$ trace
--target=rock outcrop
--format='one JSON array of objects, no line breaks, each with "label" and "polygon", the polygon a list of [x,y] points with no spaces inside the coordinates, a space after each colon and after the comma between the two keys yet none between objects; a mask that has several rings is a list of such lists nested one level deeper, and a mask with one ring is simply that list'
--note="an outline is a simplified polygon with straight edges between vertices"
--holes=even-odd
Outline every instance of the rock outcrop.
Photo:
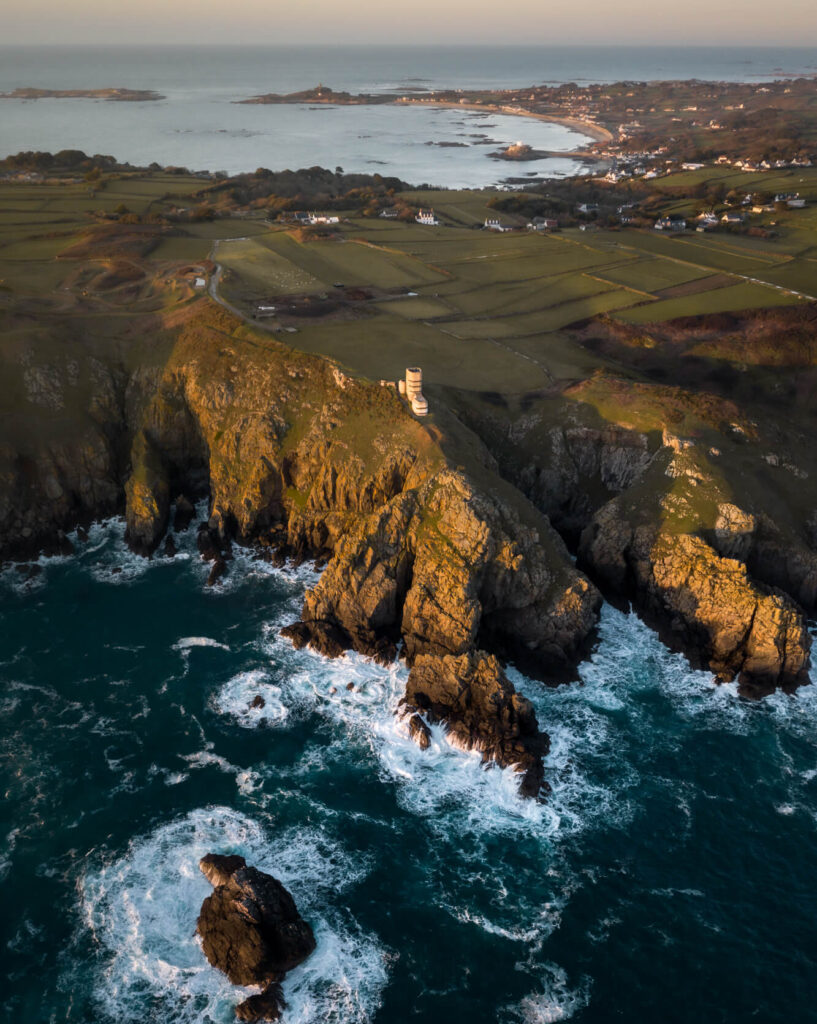
[{"label": "rock outcrop", "polygon": [[[410,665],[422,654],[465,656],[486,649],[543,678],[569,676],[596,626],[599,593],[573,566],[563,542],[543,515],[493,471],[493,460],[470,434],[471,460],[480,482],[461,466],[454,467],[445,447],[450,442],[410,417],[395,394],[342,374],[327,361],[270,347],[263,360],[245,357],[240,373],[234,349],[222,349],[214,367],[182,344],[157,385],[131,449],[132,470],[127,489],[128,540],[141,552],[152,551],[168,526],[172,493],[190,493],[194,482],[184,476],[185,459],[195,468],[206,464],[211,500],[210,523],[200,525],[198,539],[202,557],[212,562],[211,582],[224,571],[223,550],[231,537],[278,557],[321,556],[328,564],[319,582],[306,596],[300,620],[284,631],[298,647],[308,643],[330,658],[351,648],[384,661],[394,659],[399,641]],[[512,764],[510,752],[493,759]],[[442,701],[435,714],[445,716]]]},{"label": "rock outcrop", "polygon": [[204,900],[197,924],[204,954],[212,965],[225,973],[234,985],[261,986],[262,992],[247,999],[235,1009],[239,1019],[247,1021],[277,1020],[285,1006],[280,984],[287,972],[305,960],[314,950],[316,945],[312,929],[301,917],[291,896],[281,883],[272,876],[247,865],[243,856],[208,854],[199,862],[202,872],[214,886],[214,892]]},{"label": "rock outcrop", "polygon": [[445,468],[433,476],[403,490],[371,515],[360,518],[340,539],[333,558],[316,587],[306,596],[301,626],[318,647],[328,653],[325,638],[374,655],[382,652],[383,641],[402,639],[409,664],[421,653],[465,655],[483,644],[538,675],[569,671],[594,625],[599,600],[596,590],[569,565],[565,548],[542,517],[539,530],[522,523],[512,508],[476,489],[464,475]]},{"label": "rock outcrop", "polygon": [[[670,387],[598,378],[567,390],[583,404],[567,404],[558,396],[541,396],[534,411],[523,401],[516,410],[457,396],[463,416],[501,461],[505,472],[577,550],[578,564],[612,601],[633,606],[674,649],[684,652],[696,666],[710,668],[721,681],[737,677],[742,693],[759,696],[779,686],[788,690],[806,681],[811,646],[804,615],[817,611],[817,547],[806,525],[791,513],[803,499],[784,490],[778,495],[754,480],[758,465],[772,464],[758,440],[757,427],[731,401]],[[588,404],[598,400],[609,416],[619,414],[623,422],[603,424]],[[808,475],[795,466],[791,476],[802,482]],[[676,435],[679,423],[687,436]]]},{"label": "rock outcrop", "polygon": [[[581,537],[580,559],[609,596],[630,601],[670,646],[687,654],[694,665],[710,668],[721,681],[737,678],[742,694],[759,697],[778,687],[790,690],[808,681],[807,671],[811,644],[804,613],[787,593],[758,581],[747,568],[755,527],[755,518],[721,499],[717,486],[697,457],[689,453],[664,459],[664,477],[676,482],[667,490],[659,490],[655,478],[645,488],[613,500],[601,508]],[[709,521],[715,522],[712,531],[705,527]]]},{"label": "rock outcrop", "polygon": [[479,650],[457,656],[418,655],[410,671],[403,706],[412,738],[423,748],[428,747],[429,737],[425,723],[445,722],[450,742],[466,750],[480,750],[485,763],[495,763],[501,767],[513,766],[521,775],[520,794],[536,798],[544,784],[543,758],[549,750],[549,738],[539,730],[534,709],[530,701],[516,693],[496,657]]}]

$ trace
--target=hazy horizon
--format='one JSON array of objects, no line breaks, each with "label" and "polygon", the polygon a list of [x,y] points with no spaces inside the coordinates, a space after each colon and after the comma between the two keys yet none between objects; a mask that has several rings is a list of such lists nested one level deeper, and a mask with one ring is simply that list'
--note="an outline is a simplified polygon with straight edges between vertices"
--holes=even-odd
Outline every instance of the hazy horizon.
[{"label": "hazy horizon", "polygon": [[457,0],[442,6],[430,0],[417,0],[410,12],[386,8],[372,0],[357,0],[345,8],[331,0],[317,0],[277,10],[265,0],[233,0],[227,21],[223,5],[213,0],[179,0],[170,8],[161,0],[145,0],[113,6],[102,0],[79,0],[69,7],[58,0],[31,0],[4,15],[3,45],[225,45],[322,45],[350,44],[375,45],[524,45],[575,46],[624,45],[688,47],[705,45],[805,48],[803,39],[817,40],[817,6],[805,0],[781,0],[775,7],[773,24],[769,24],[768,11],[752,0],[733,0],[714,6],[707,0],[688,0],[680,15],[677,8],[644,10],[643,0],[622,0],[613,7],[604,0],[588,0],[579,13],[569,8],[545,6],[537,0],[520,0],[510,16],[498,21],[495,10],[485,2]]}]

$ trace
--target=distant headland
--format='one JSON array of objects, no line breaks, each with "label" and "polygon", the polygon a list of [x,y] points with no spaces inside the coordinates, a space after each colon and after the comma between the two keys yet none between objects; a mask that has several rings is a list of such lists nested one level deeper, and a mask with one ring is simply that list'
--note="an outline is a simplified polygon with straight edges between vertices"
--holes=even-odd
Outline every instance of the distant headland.
[{"label": "distant headland", "polygon": [[164,96],[152,90],[137,90],[121,88],[79,89],[69,89],[61,90],[24,87],[16,89],[10,92],[0,93],[0,99],[11,99],[30,100],[54,98],[85,99],[99,99],[108,101],[131,102],[156,101],[164,99]]}]

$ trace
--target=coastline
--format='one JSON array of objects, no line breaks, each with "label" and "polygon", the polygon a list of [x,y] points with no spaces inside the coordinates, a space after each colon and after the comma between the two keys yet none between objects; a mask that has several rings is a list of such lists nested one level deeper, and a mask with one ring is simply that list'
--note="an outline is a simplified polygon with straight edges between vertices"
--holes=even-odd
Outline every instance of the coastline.
[{"label": "coastline", "polygon": [[[615,137],[609,130],[593,122],[577,118],[546,114],[521,108],[486,104],[414,99],[397,99],[388,101],[389,105],[404,106],[432,106],[442,108],[473,111],[510,116],[526,117],[563,126],[587,136],[595,142],[610,142]],[[561,151],[566,155],[573,155],[579,151]]]},{"label": "coastline", "polygon": [[[405,97],[383,98],[378,95],[355,95],[346,99],[336,94],[328,98],[299,95],[285,95],[264,94],[233,102],[242,105],[288,105],[331,106],[345,107],[350,106],[369,106],[428,107],[475,112],[490,115],[523,117],[560,125],[583,135],[595,143],[601,142],[608,143],[614,140],[613,133],[595,122],[581,118],[544,113],[515,106],[483,103],[433,99],[422,97]],[[548,156],[574,156],[599,159],[598,155],[587,148],[583,149],[546,151]]]}]

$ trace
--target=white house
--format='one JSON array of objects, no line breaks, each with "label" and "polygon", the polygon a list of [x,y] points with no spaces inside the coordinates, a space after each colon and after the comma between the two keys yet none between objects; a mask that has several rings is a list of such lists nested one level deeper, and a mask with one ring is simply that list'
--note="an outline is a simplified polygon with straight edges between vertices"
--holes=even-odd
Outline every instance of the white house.
[{"label": "white house", "polygon": [[415,219],[418,223],[428,226],[438,226],[440,223],[439,219],[435,216],[433,209],[427,210],[420,210]]},{"label": "white house", "polygon": [[496,231],[501,233],[512,230],[511,226],[503,224],[498,218],[487,218],[484,223],[483,227],[488,230]]},{"label": "white house", "polygon": [[548,231],[558,229],[558,220],[550,218],[539,217],[535,217],[527,225],[527,229],[533,231]]}]

